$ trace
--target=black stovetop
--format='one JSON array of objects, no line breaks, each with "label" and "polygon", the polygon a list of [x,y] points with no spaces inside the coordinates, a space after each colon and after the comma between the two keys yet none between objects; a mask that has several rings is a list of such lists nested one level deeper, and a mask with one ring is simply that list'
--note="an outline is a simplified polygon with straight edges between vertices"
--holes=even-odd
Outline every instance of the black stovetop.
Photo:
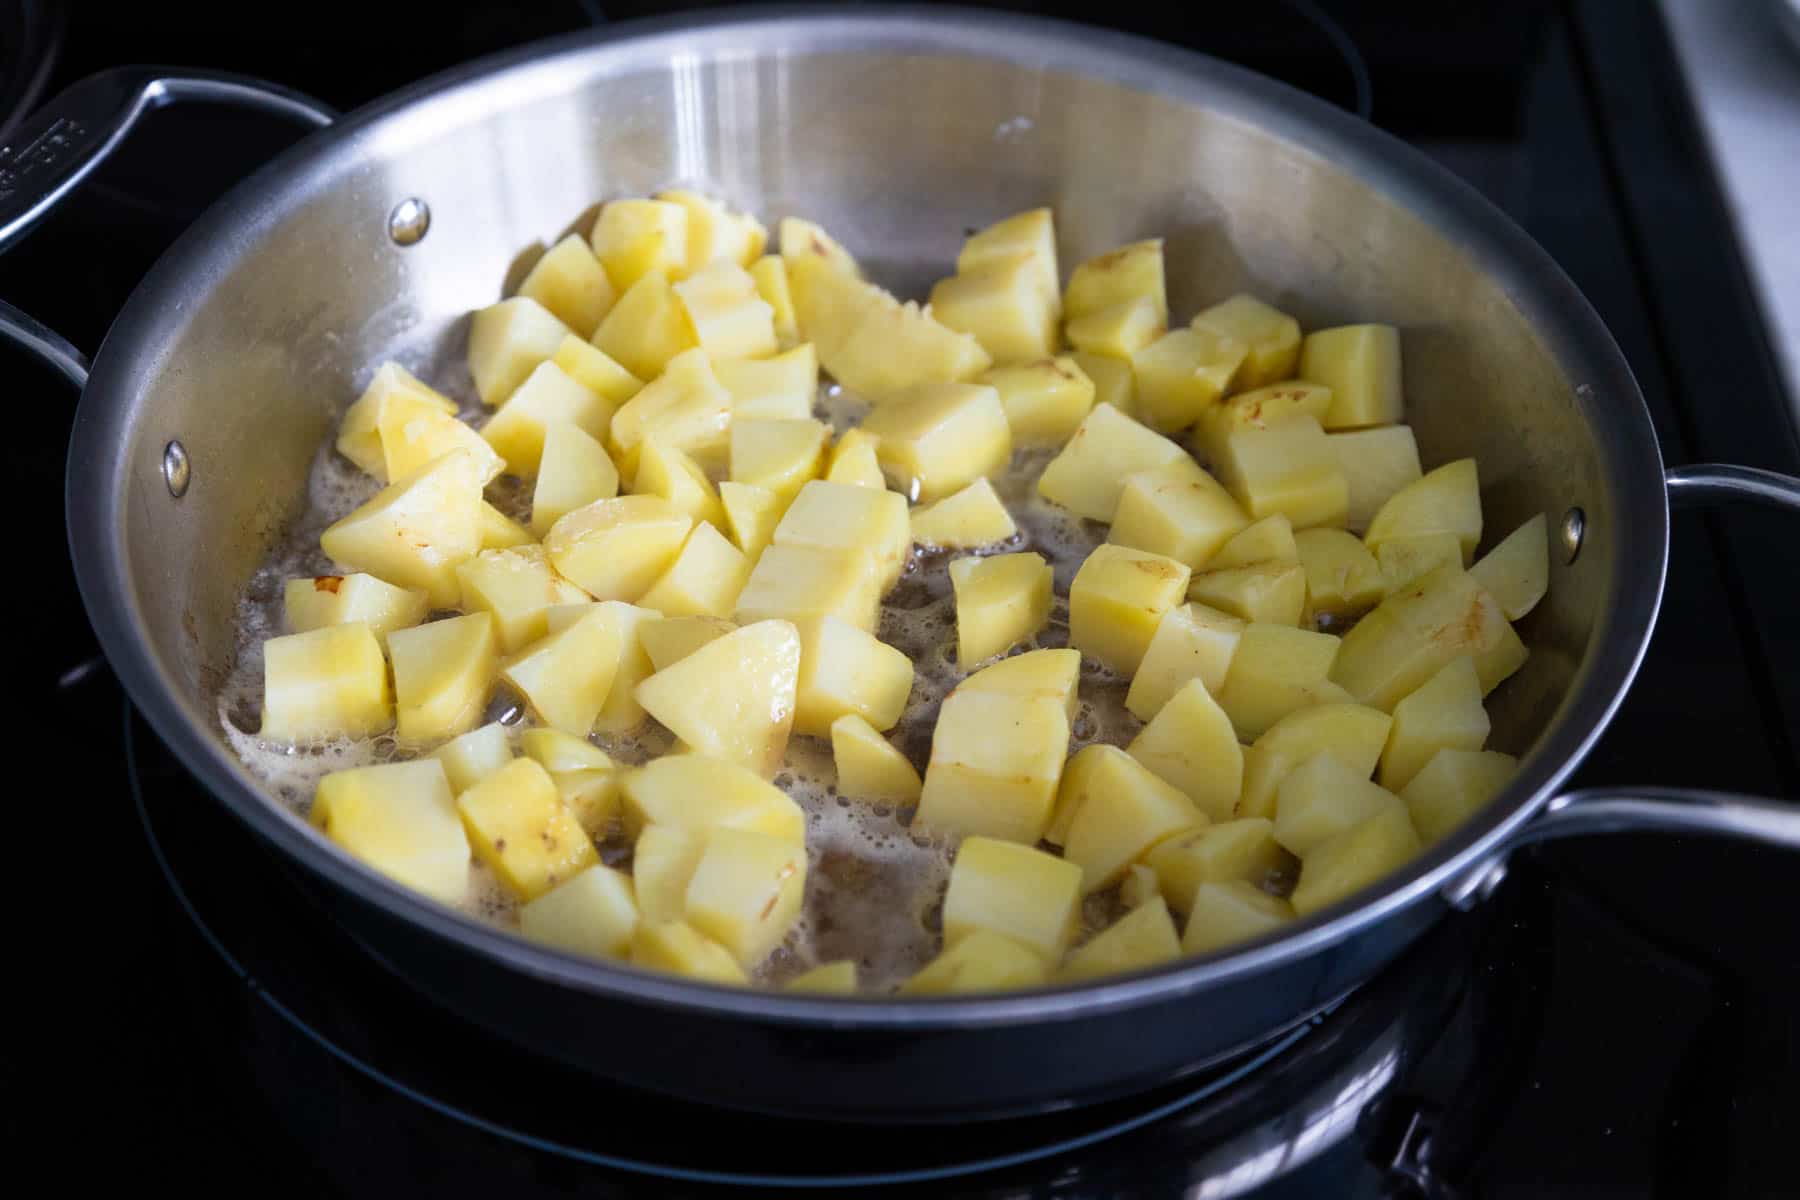
[{"label": "black stovetop", "polygon": [[[237,1186],[275,1194],[668,1194],[706,1189],[709,1171],[798,1184],[938,1169],[930,1195],[1172,1195],[1367,1196],[1412,1194],[1421,1147],[1436,1194],[1472,1197],[1795,1195],[1787,1129],[1800,1104],[1800,940],[1792,931],[1800,873],[1775,851],[1694,838],[1617,838],[1550,846],[1524,856],[1485,909],[1450,921],[1374,986],[1283,1042],[1184,1085],[1092,1112],[983,1130],[867,1132],[808,1129],[695,1110],[553,1074],[428,1008],[348,944],[247,836],[209,804],[128,712],[81,616],[58,526],[48,519],[15,523],[17,575],[8,592],[22,736],[15,751],[11,891],[24,939],[9,988],[22,1008],[5,1051],[7,1145],[84,1183],[178,1181],[200,1194]],[[1111,4],[1104,21],[1254,66],[1368,115],[1471,179],[1545,244],[1600,310],[1639,375],[1670,463],[1716,458],[1796,472],[1800,456],[1654,7],[1573,0],[1463,4],[1286,0],[1156,16],[1157,5]],[[1577,779],[1584,783],[1657,783],[1800,795],[1800,645],[1786,600],[1800,590],[1792,527],[1770,514],[1677,515],[1663,621],[1635,691]],[[56,87],[106,65],[176,61],[268,76],[345,108],[475,55],[589,23],[696,5],[574,2],[376,6],[315,2],[278,20],[224,22],[210,9],[103,5],[73,2]],[[132,284],[187,219],[293,134],[250,116],[178,109],[153,117],[127,152],[0,266],[0,294],[93,349]],[[5,462],[23,500],[55,507],[72,396],[6,354],[13,384]],[[634,1163],[695,1171],[686,1181],[632,1173]],[[1072,5],[1003,4],[1091,20]]]}]

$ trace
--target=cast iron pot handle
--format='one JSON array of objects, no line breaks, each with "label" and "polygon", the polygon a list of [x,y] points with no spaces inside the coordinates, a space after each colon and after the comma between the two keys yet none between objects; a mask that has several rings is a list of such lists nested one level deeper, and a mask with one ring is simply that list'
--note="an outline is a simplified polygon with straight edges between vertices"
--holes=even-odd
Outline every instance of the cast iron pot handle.
[{"label": "cast iron pot handle", "polygon": [[[1447,886],[1442,895],[1460,909],[1488,896],[1503,878],[1508,857],[1520,848],[1541,841],[1591,834],[1626,832],[1665,832],[1742,838],[1800,851],[1800,805],[1707,790],[1646,787],[1590,789],[1553,797],[1540,814],[1514,831],[1491,856]],[[1800,513],[1800,480],[1757,468],[1718,464],[1701,464],[1668,470],[1665,477],[1670,506],[1732,501],[1759,503]]]},{"label": "cast iron pot handle", "polygon": [[[51,100],[20,125],[0,148],[0,254],[15,244],[117,149],[143,115],[174,102],[196,100],[233,105],[283,116],[317,129],[330,124],[337,115],[332,109],[294,90],[246,77],[212,71],[139,66],[108,69],[76,83]],[[87,359],[66,340],[4,301],[0,301],[0,335],[34,355],[79,387],[86,382]]]}]

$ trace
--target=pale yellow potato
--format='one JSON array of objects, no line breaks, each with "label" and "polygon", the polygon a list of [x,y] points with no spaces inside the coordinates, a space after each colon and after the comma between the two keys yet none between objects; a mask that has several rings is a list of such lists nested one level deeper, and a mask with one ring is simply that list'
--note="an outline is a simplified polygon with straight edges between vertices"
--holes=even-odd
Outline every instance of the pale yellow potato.
[{"label": "pale yellow potato", "polygon": [[1074,270],[1065,291],[1063,304],[1065,316],[1071,320],[1125,302],[1141,299],[1148,300],[1159,321],[1166,326],[1168,315],[1162,238],[1139,241],[1122,246],[1079,264]]},{"label": "pale yellow potato", "polygon": [[340,423],[335,446],[338,452],[364,471],[385,481],[385,461],[378,430],[380,415],[389,401],[402,396],[420,401],[450,415],[457,413],[457,404],[418,379],[397,363],[389,361],[380,365],[359,397],[346,411]]},{"label": "pale yellow potato", "polygon": [[771,306],[759,296],[754,279],[738,263],[718,258],[671,286],[686,315],[699,347],[713,360],[737,358],[765,358],[779,351]]},{"label": "pale yellow potato", "polygon": [[899,987],[901,995],[939,995],[972,993],[1033,987],[1046,982],[1048,973],[1044,959],[1032,948],[1004,935],[979,928],[951,944]]},{"label": "pale yellow potato", "polygon": [[[895,303],[887,293],[861,279],[852,262],[848,269],[832,255],[811,252],[789,253],[784,241],[783,256],[800,336],[815,346],[821,366],[836,377],[845,360],[843,353],[864,314],[880,303]],[[829,240],[821,231],[819,237]]]},{"label": "pale yellow potato", "polygon": [[264,740],[296,741],[340,736],[363,737],[386,730],[395,720],[381,644],[366,622],[354,621],[265,640],[262,646],[264,669],[263,708],[260,735]]},{"label": "pale yellow potato", "polygon": [[616,496],[619,488],[618,471],[601,443],[575,424],[558,423],[547,427],[534,490],[531,515],[531,532],[541,539],[563,515],[595,501]]},{"label": "pale yellow potato", "polygon": [[1319,423],[1307,416],[1297,416],[1267,429],[1237,431],[1226,436],[1217,466],[1219,479],[1248,515],[1256,520],[1278,513],[1286,515],[1297,530],[1317,526],[1343,526],[1347,517],[1348,495],[1346,481]]},{"label": "pale yellow potato", "polygon": [[1379,603],[1386,595],[1386,580],[1377,561],[1360,539],[1342,529],[1315,528],[1299,531],[1295,536],[1296,546],[1305,575],[1307,607],[1312,614],[1344,618],[1358,615]]},{"label": "pale yellow potato", "polygon": [[1135,417],[1137,409],[1135,379],[1129,359],[1078,350],[1072,350],[1068,357],[1094,385],[1093,405],[1109,405],[1126,415]]},{"label": "pale yellow potato", "polygon": [[461,594],[454,567],[480,550],[482,467],[474,455],[458,451],[445,455],[414,474],[391,483],[370,500],[326,529],[319,540],[323,551],[335,561],[397,586],[426,592],[434,608],[454,607]]},{"label": "pale yellow potato", "polygon": [[746,970],[761,962],[783,940],[800,912],[807,870],[806,850],[785,838],[729,827],[716,827],[706,832],[706,845],[687,886],[684,898],[685,920],[698,931],[724,946]]},{"label": "pale yellow potato", "polygon": [[540,362],[485,425],[480,436],[504,460],[506,472],[526,479],[538,473],[547,429],[554,424],[571,423],[596,440],[605,436],[614,414],[614,406],[579,383],[553,361]]},{"label": "pale yellow potato", "polygon": [[529,758],[516,758],[460,795],[456,802],[473,853],[516,898],[530,902],[599,861],[593,844],[575,817],[562,802],[554,784],[540,764]]},{"label": "pale yellow potato", "polygon": [[1249,351],[1245,343],[1216,327],[1197,323],[1193,327],[1169,330],[1131,355],[1136,386],[1137,412],[1146,425],[1161,432],[1173,432],[1189,428],[1216,405],[1231,387]]},{"label": "pale yellow potato", "polygon": [[770,307],[778,342],[784,350],[798,347],[800,339],[795,309],[784,260],[777,255],[765,255],[750,265],[748,269],[756,285],[758,294]]},{"label": "pale yellow potato", "polygon": [[1549,573],[1547,519],[1541,512],[1531,518],[1500,542],[1470,568],[1469,574],[1496,599],[1509,621],[1517,621],[1529,613],[1548,591]]},{"label": "pale yellow potato", "polygon": [[571,330],[539,303],[527,297],[517,297],[480,309],[472,315],[468,340],[467,362],[478,397],[489,408],[501,406],[538,365],[552,357]]},{"label": "pale yellow potato", "polygon": [[733,618],[740,625],[777,618],[802,626],[832,615],[868,633],[876,629],[883,578],[873,555],[866,549],[834,549],[792,545],[770,545],[761,552],[738,599]]},{"label": "pale yellow potato", "polygon": [[774,531],[785,512],[787,501],[777,493],[754,485],[725,481],[719,485],[718,491],[725,522],[724,529],[735,543],[754,563],[772,540]]},{"label": "pale yellow potato", "polygon": [[920,800],[913,824],[916,829],[946,834],[1008,839],[1030,845],[1037,843],[1049,823],[1066,755],[1070,717],[1061,697],[1009,694],[960,688],[942,702]]},{"label": "pale yellow potato", "polygon": [[1404,804],[1384,807],[1375,816],[1315,847],[1301,862],[1300,877],[1289,900],[1298,915],[1306,916],[1353,894],[1391,874],[1419,853],[1422,846]]},{"label": "pale yellow potato", "polygon": [[640,444],[632,487],[633,494],[658,498],[691,517],[695,523],[704,522],[719,526],[725,523],[722,503],[712,480],[691,455],[671,445],[658,435],[651,435]]},{"label": "pale yellow potato", "polygon": [[484,485],[504,472],[507,464],[486,440],[470,426],[423,397],[408,392],[400,392],[391,396],[380,410],[376,426],[385,468],[378,477],[384,480],[398,479],[410,475],[444,454],[459,450],[469,452],[480,464],[480,474]]},{"label": "pale yellow potato", "polygon": [[1075,721],[1080,663],[1080,652],[1067,648],[1044,648],[1013,655],[981,669],[963,680],[956,690],[960,692],[985,692],[1002,695],[1053,698],[1062,705],[1071,724]]},{"label": "pale yellow potato", "polygon": [[1204,571],[1191,577],[1187,594],[1189,598],[1244,621],[1276,625],[1299,626],[1304,619],[1306,604],[1306,580],[1304,568],[1298,563],[1265,562],[1253,566]]},{"label": "pale yellow potato", "polygon": [[1273,835],[1278,843],[1291,852],[1303,857],[1325,842],[1375,816],[1388,807],[1401,805],[1398,797],[1354,771],[1330,753],[1321,753],[1297,765],[1279,786]]},{"label": "pale yellow potato", "polygon": [[491,722],[454,738],[437,748],[431,755],[441,762],[452,792],[458,795],[486,776],[506,765],[514,756],[506,728],[498,722]]},{"label": "pale yellow potato", "polygon": [[919,506],[911,511],[909,524],[913,540],[921,545],[946,549],[975,549],[1003,542],[1017,535],[1018,527],[986,477],[982,477],[934,504]]},{"label": "pale yellow potato", "polygon": [[1128,754],[1165,782],[1180,790],[1195,808],[1216,822],[1232,817],[1242,791],[1243,753],[1230,720],[1199,678],[1189,678],[1130,742]]},{"label": "pale yellow potato", "polygon": [[1439,750],[1402,790],[1402,798],[1421,836],[1428,842],[1438,841],[1455,830],[1509,783],[1518,768],[1515,757],[1495,751],[1446,748]]},{"label": "pale yellow potato", "polygon": [[750,980],[728,950],[695,930],[686,923],[678,920],[660,923],[641,921],[633,936],[629,960],[635,965],[666,972],[705,982],[744,986]]},{"label": "pale yellow potato", "polygon": [[857,968],[853,960],[839,959],[816,966],[787,981],[783,986],[783,990],[796,993],[827,995],[854,995],[858,989]]},{"label": "pale yellow potato", "polygon": [[467,894],[470,859],[469,844],[441,763],[429,758],[332,772],[321,779],[311,804],[310,819],[332,842],[379,873],[449,906],[462,903]]},{"label": "pale yellow potato", "polygon": [[1014,362],[992,368],[980,376],[978,381],[995,389],[999,396],[1015,444],[1065,443],[1095,404],[1095,385],[1071,356],[1044,357],[1028,361]]},{"label": "pale yellow potato", "polygon": [[958,664],[965,670],[1035,636],[1048,622],[1051,608],[1053,572],[1048,562],[1032,551],[990,556],[957,558],[948,565],[954,592],[958,642]]},{"label": "pale yellow potato", "polygon": [[1198,679],[1210,695],[1223,686],[1229,664],[1246,624],[1244,620],[1203,604],[1191,603],[1170,608],[1161,619],[1132,681],[1126,699],[1126,708],[1141,720],[1150,721],[1179,689],[1190,680]]},{"label": "pale yellow potato", "polygon": [[1485,694],[1524,663],[1525,650],[1494,599],[1456,565],[1447,563],[1390,596],[1349,630],[1331,670],[1331,679],[1360,702],[1391,712],[1398,701],[1425,683],[1455,657],[1469,654],[1474,660]]},{"label": "pale yellow potato", "polygon": [[[1068,797],[1071,816],[1063,849],[1063,858],[1081,868],[1081,892],[1088,895],[1118,883],[1128,868],[1162,839],[1207,820],[1183,792],[1153,773],[1144,763],[1112,746],[1093,743],[1075,754],[1066,775],[1079,783],[1080,793]],[[1075,764],[1089,758],[1096,760],[1078,771]]]},{"label": "pale yellow potato", "polygon": [[[818,361],[816,351],[809,342],[768,358],[714,361],[713,368],[716,378],[730,396],[734,422],[761,419],[806,419],[812,416],[814,400],[818,390]],[[779,265],[780,259],[765,260]]]},{"label": "pale yellow potato", "polygon": [[1208,571],[1268,564],[1298,564],[1300,560],[1293,524],[1285,514],[1278,513],[1249,524],[1226,542],[1205,564]]},{"label": "pale yellow potato", "polygon": [[1190,572],[1188,566],[1169,557],[1105,543],[1094,550],[1083,562],[1069,589],[1069,638],[1071,646],[1124,676],[1135,674],[1163,615],[1185,598]]},{"label": "pale yellow potato", "polygon": [[1135,863],[1128,868],[1119,890],[1120,901],[1128,908],[1136,908],[1151,902],[1163,903],[1155,871],[1145,863]]},{"label": "pale yellow potato", "polygon": [[805,812],[784,792],[748,768],[693,752],[661,757],[625,774],[622,785],[624,803],[623,816],[628,835],[639,836],[650,826],[667,826],[700,832],[719,825],[782,837],[795,846],[804,845]]},{"label": "pale yellow potato", "polygon": [[1481,750],[1490,731],[1490,720],[1483,706],[1483,690],[1473,659],[1461,656],[1447,664],[1425,683],[1395,705],[1391,730],[1381,756],[1378,778],[1382,786],[1394,791],[1403,790],[1440,749]]},{"label": "pale yellow potato", "polygon": [[1133,474],[1188,457],[1179,445],[1139,423],[1111,405],[1100,404],[1087,415],[1061,451],[1042,471],[1037,486],[1039,494],[1077,516],[1101,521],[1111,521],[1127,481]]},{"label": "pale yellow potato", "polygon": [[1192,321],[1193,327],[1211,327],[1235,339],[1246,347],[1246,355],[1235,382],[1237,389],[1255,389],[1290,378],[1298,366],[1301,342],[1300,326],[1297,320],[1251,295],[1240,293],[1201,311]]},{"label": "pale yellow potato", "polygon": [[903,806],[917,803],[922,790],[922,780],[910,762],[861,715],[850,713],[836,719],[830,726],[830,731],[839,795],[868,802]]},{"label": "pale yellow potato", "polygon": [[1272,835],[1272,822],[1259,818],[1244,818],[1198,827],[1167,838],[1153,847],[1144,860],[1157,874],[1164,899],[1175,912],[1190,913],[1197,891],[1204,883],[1244,880],[1257,885],[1282,868],[1286,858]]},{"label": "pale yellow potato", "polygon": [[529,728],[520,733],[520,747],[522,752],[540,763],[553,776],[566,772],[613,769],[616,765],[605,752],[585,739],[551,728]]},{"label": "pale yellow potato", "polygon": [[628,952],[639,918],[631,877],[623,873],[596,863],[520,908],[520,932],[528,939],[555,948],[595,958],[621,958]]},{"label": "pale yellow potato", "polygon": [[984,385],[961,383],[931,383],[908,389],[871,411],[862,427],[880,440],[876,453],[886,476],[907,498],[916,502],[932,502],[956,492],[978,478],[993,476],[1006,468],[1012,451],[1011,434],[996,390]]},{"label": "pale yellow potato", "polygon": [[1481,538],[1483,524],[1476,459],[1464,458],[1438,467],[1392,494],[1371,520],[1364,540],[1374,550],[1390,540],[1444,533],[1456,534],[1462,547],[1462,565],[1467,567]]},{"label": "pale yellow potato", "polygon": [[593,249],[617,291],[626,292],[644,277],[654,272],[673,277],[687,266],[688,242],[688,213],[684,207],[663,200],[625,199],[609,202],[602,208],[589,237]]},{"label": "pale yellow potato", "polygon": [[657,193],[656,200],[679,205],[687,212],[686,269],[693,271],[720,260],[746,268],[763,253],[768,241],[767,229],[751,214],[732,212],[719,200],[688,190],[674,189]]},{"label": "pale yellow potato", "polygon": [[616,301],[619,293],[589,243],[578,234],[571,234],[545,251],[518,286],[517,294],[536,301],[582,339],[589,338]]},{"label": "pale yellow potato", "polygon": [[960,267],[957,275],[936,282],[929,295],[931,316],[948,328],[974,337],[992,360],[1003,363],[1028,361],[1052,354],[1057,347],[1060,307],[1055,292],[1045,289],[1038,259],[1024,253],[1008,257],[993,257],[969,267]]},{"label": "pale yellow potato", "polygon": [[524,696],[532,710],[543,723],[577,737],[585,737],[591,730],[616,681],[623,639],[617,623],[601,606],[592,606],[575,622],[532,643],[505,662],[500,671],[501,678]]},{"label": "pale yellow potato", "polygon": [[1033,950],[1045,963],[1057,962],[1072,940],[1080,921],[1083,869],[1076,864],[1016,842],[981,836],[965,837],[955,856],[945,897],[942,917],[945,942],[952,945],[978,929],[1001,934]]},{"label": "pale yellow potato", "polygon": [[478,726],[498,672],[500,648],[494,618],[487,612],[478,612],[400,630],[390,634],[388,646],[393,674],[397,735],[405,741],[424,742],[454,737]]},{"label": "pale yellow potato", "polygon": [[1040,207],[1009,216],[968,236],[958,254],[955,268],[960,272],[967,272],[992,261],[1026,257],[1032,261],[1039,285],[1060,309],[1060,281],[1053,211],[1047,207]]},{"label": "pale yellow potato", "polygon": [[299,633],[351,622],[364,622],[379,640],[392,631],[418,624],[428,612],[429,600],[423,591],[396,587],[365,573],[294,578],[284,586],[284,615],[288,632]]},{"label": "pale yellow potato", "polygon": [[887,483],[878,458],[879,439],[863,429],[852,429],[845,432],[832,446],[823,478],[830,482],[885,491]]},{"label": "pale yellow potato", "polygon": [[1367,779],[1374,770],[1392,729],[1392,718],[1384,712],[1358,704],[1325,703],[1296,710],[1275,723],[1244,751],[1244,788],[1237,811],[1240,816],[1271,817],[1275,814],[1279,785],[1298,764],[1322,753],[1331,754],[1360,777]]},{"label": "pale yellow potato", "polygon": [[1296,918],[1289,901],[1270,894],[1247,880],[1234,879],[1203,883],[1196,889],[1181,943],[1182,953],[1190,955],[1205,954],[1273,933]]},{"label": "pale yellow potato", "polygon": [[507,549],[527,545],[536,545],[538,540],[527,528],[508,517],[486,501],[482,501],[479,509],[478,522],[480,550]]},{"label": "pale yellow potato", "polygon": [[1453,533],[1439,533],[1412,537],[1395,538],[1384,542],[1376,549],[1376,559],[1382,571],[1387,594],[1391,595],[1404,589],[1433,570],[1446,564],[1461,566],[1463,559],[1460,539]]},{"label": "pale yellow potato", "polygon": [[942,381],[965,381],[991,366],[993,360],[973,336],[950,329],[914,302],[901,303],[881,288],[859,281],[851,281],[853,286],[867,291],[861,301],[853,301],[853,322],[835,347],[824,338],[816,339],[822,364],[844,388],[878,403],[892,399],[913,388]]},{"label": "pale yellow potato", "polygon": [[897,493],[814,479],[801,487],[774,532],[773,543],[778,546],[802,546],[830,550],[864,550],[873,558],[881,577],[883,593],[898,580],[910,556],[911,538],[907,501]]},{"label": "pale yellow potato", "polygon": [[829,615],[801,628],[801,655],[794,714],[794,732],[821,737],[829,736],[836,720],[854,713],[882,731],[895,726],[903,712],[913,684],[914,670],[911,658],[865,631]]},{"label": "pale yellow potato", "polygon": [[1160,554],[1199,569],[1251,522],[1224,487],[1192,460],[1184,457],[1128,476],[1114,513],[1108,541]]},{"label": "pale yellow potato", "polygon": [[731,397],[720,384],[704,351],[694,349],[678,352],[667,361],[666,369],[616,411],[611,421],[610,436],[624,474],[635,476],[634,454],[645,439],[652,436],[703,461],[726,453],[732,416]]},{"label": "pale yellow potato", "polygon": [[1064,982],[1081,981],[1143,969],[1174,960],[1181,952],[1179,937],[1165,902],[1159,897],[1138,906],[1115,923],[1069,953],[1056,974]]},{"label": "pale yellow potato", "polygon": [[1409,425],[1393,425],[1361,430],[1328,433],[1327,441],[1345,477],[1348,491],[1347,527],[1358,534],[1366,531],[1377,513],[1394,494],[1423,477],[1415,436]]},{"label": "pale yellow potato", "polygon": [[1312,705],[1351,698],[1329,677],[1339,652],[1339,639],[1329,634],[1253,622],[1244,630],[1217,698],[1243,740],[1252,741],[1293,711]]},{"label": "pale yellow potato", "polygon": [[1330,388],[1297,380],[1286,380],[1235,394],[1206,411],[1195,425],[1190,441],[1196,452],[1214,463],[1222,456],[1226,438],[1232,433],[1264,430],[1302,415],[1322,420],[1331,405]]},{"label": "pale yellow potato", "polygon": [[1299,373],[1303,379],[1331,387],[1334,403],[1322,422],[1329,429],[1346,429],[1398,423],[1403,417],[1401,354],[1399,332],[1390,325],[1360,324],[1317,330],[1307,335],[1302,342]]},{"label": "pale yellow potato", "polygon": [[1143,296],[1069,318],[1065,327],[1066,338],[1078,350],[1135,360],[1136,354],[1166,332],[1166,312],[1160,311],[1153,298]]},{"label": "pale yellow potato", "polygon": [[493,617],[500,650],[509,655],[548,634],[548,610],[554,606],[587,601],[587,594],[555,572],[542,548],[535,544],[506,550],[485,550],[457,565],[456,574],[460,584],[461,608],[468,612],[486,612]]},{"label": "pale yellow potato", "polygon": [[601,399],[609,406],[605,420],[601,425],[602,432],[610,423],[611,413],[642,389],[643,382],[599,348],[583,338],[570,334],[563,339],[551,361],[573,380]]},{"label": "pale yellow potato", "polygon": [[713,641],[641,682],[636,689],[637,702],[696,752],[746,768],[767,779],[780,768],[794,717],[801,644],[797,630],[787,621],[771,620],[752,623]]},{"label": "pale yellow potato", "polygon": [[596,599],[636,601],[675,558],[694,523],[692,516],[664,500],[653,496],[629,495],[595,502],[563,516],[544,538],[544,547],[556,571]]},{"label": "pale yellow potato", "polygon": [[645,824],[634,845],[632,868],[635,895],[643,920],[655,923],[681,920],[685,908],[688,883],[706,849],[708,829],[704,827],[686,827],[664,824]]},{"label": "pale yellow potato", "polygon": [[550,772],[560,798],[587,834],[597,842],[605,839],[612,831],[619,808],[620,774],[617,770],[582,769],[574,771]]},{"label": "pale yellow potato", "polygon": [[820,226],[807,220],[791,216],[782,219],[778,226],[779,254],[791,270],[796,259],[804,258],[816,260],[829,268],[855,277],[860,275],[860,268],[852,255]]},{"label": "pale yellow potato", "polygon": [[660,670],[678,661],[702,646],[734,630],[737,626],[728,619],[705,615],[649,619],[639,627],[638,637],[655,670]]},{"label": "pale yellow potato", "polygon": [[708,616],[723,619],[734,611],[737,599],[750,573],[750,561],[710,523],[700,522],[695,525],[673,561],[641,597],[641,606],[671,617]]}]

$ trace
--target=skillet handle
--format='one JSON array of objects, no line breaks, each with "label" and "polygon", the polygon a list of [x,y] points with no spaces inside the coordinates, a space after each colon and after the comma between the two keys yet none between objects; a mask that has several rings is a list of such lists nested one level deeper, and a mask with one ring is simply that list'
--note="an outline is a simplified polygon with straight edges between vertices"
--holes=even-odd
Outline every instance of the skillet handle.
[{"label": "skillet handle", "polygon": [[1744,501],[1784,508],[1800,513],[1800,479],[1761,469],[1724,464],[1699,464],[1669,470],[1664,477],[1670,506],[1677,507],[1715,502]]}]

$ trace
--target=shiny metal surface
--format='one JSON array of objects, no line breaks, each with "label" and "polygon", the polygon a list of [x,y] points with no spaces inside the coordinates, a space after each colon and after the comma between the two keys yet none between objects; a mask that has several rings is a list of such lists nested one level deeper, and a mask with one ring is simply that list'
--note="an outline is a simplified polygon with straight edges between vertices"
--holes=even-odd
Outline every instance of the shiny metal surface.
[{"label": "shiny metal surface", "polygon": [[1759,469],[1725,464],[1701,464],[1669,470],[1664,479],[1670,505],[1678,507],[1699,503],[1750,502],[1788,509],[1800,514],[1800,481],[1777,473]]},{"label": "shiny metal surface", "polygon": [[91,366],[87,356],[61,335],[5,301],[0,299],[0,336],[36,358],[79,389],[85,387]]},{"label": "shiny metal surface", "polygon": [[1586,532],[1586,513],[1578,506],[1569,509],[1564,515],[1559,527],[1559,537],[1565,562],[1573,562],[1580,551]]},{"label": "shiny metal surface", "polygon": [[171,495],[176,498],[184,496],[191,480],[191,465],[185,449],[179,440],[172,440],[164,447],[163,460],[163,473],[166,485]]},{"label": "shiny metal surface", "polygon": [[408,197],[395,206],[389,217],[388,228],[390,237],[397,245],[408,246],[415,244],[425,236],[430,226],[430,209],[424,201],[415,197]]}]

